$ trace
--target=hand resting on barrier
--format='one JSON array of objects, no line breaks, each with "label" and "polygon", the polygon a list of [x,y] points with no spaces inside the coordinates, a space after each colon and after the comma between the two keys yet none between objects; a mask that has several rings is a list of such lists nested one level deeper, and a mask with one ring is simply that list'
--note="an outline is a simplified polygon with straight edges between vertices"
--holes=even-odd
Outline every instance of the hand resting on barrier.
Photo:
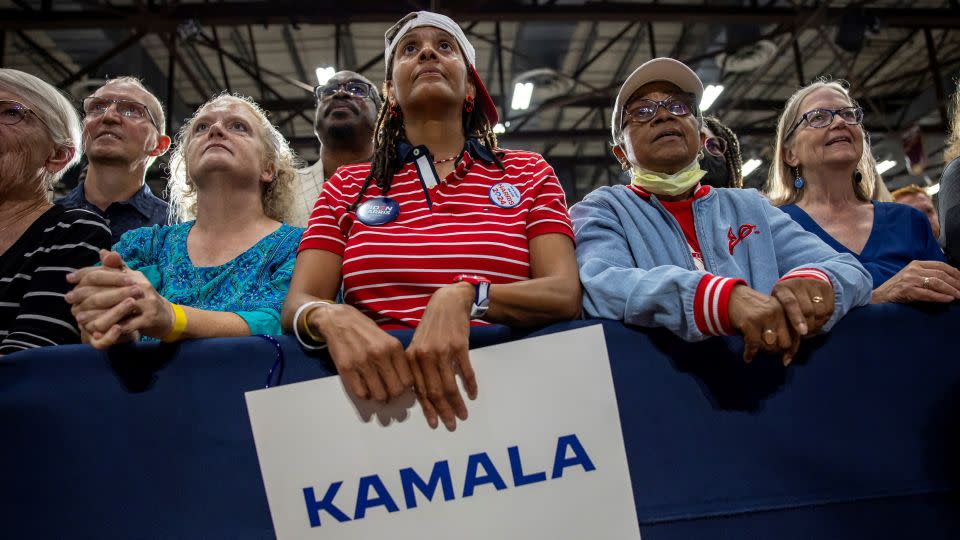
[{"label": "hand resting on barrier", "polygon": [[118,343],[137,339],[140,334],[160,338],[166,335],[173,326],[174,318],[170,303],[158,293],[142,273],[128,268],[116,252],[101,250],[101,266],[83,268],[67,276],[67,280],[77,286],[65,297],[81,329],[83,341],[102,349]]}]

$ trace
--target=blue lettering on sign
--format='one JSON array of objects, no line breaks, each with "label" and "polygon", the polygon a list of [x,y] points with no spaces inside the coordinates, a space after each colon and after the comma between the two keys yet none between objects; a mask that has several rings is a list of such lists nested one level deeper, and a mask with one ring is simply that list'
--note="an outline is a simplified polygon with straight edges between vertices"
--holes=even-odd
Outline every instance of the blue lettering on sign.
[{"label": "blue lettering on sign", "polygon": [[[576,435],[567,435],[559,438],[556,451],[553,470],[551,478],[556,479],[562,477],[564,468],[580,465],[587,473],[596,469],[580,442]],[[568,447],[572,449],[574,454],[570,459],[566,457]]]},{"label": "blue lettering on sign", "polygon": [[[453,482],[448,460],[434,462],[428,480],[424,481],[422,475],[411,467],[399,469],[399,474],[406,510],[417,508],[416,490],[420,492],[426,500],[432,502],[439,486],[445,502],[455,499]],[[359,477],[356,502],[353,520],[365,519],[368,510],[381,506],[391,513],[401,510],[378,474]],[[482,452],[468,456],[464,480],[462,498],[472,497],[479,486],[492,483],[497,493],[509,487],[487,453]],[[581,467],[586,473],[597,469],[575,433],[558,437],[550,479],[561,479],[566,468]],[[313,487],[302,488],[306,509],[311,527],[321,527],[320,513],[325,512],[339,522],[351,521],[350,517],[334,504],[334,500],[342,485],[342,480],[330,484],[322,499],[318,500]],[[511,446],[507,450],[514,488],[547,481],[546,471],[525,474],[519,446]]]},{"label": "blue lettering on sign", "polygon": [[[471,454],[468,459],[466,478],[465,477],[463,496],[465,498],[473,496],[476,487],[480,485],[492,483],[498,491],[508,488],[501,476],[486,453]],[[478,477],[478,471],[481,465],[486,473]]]},{"label": "blue lettering on sign", "polygon": [[351,521],[349,517],[332,503],[343,482],[339,481],[331,484],[328,488],[322,500],[318,501],[313,488],[309,487],[303,489],[303,493],[310,522],[312,528],[321,526],[320,511],[325,510],[339,522]]},{"label": "blue lettering on sign", "polygon": [[[371,475],[360,478],[354,518],[356,521],[365,517],[367,509],[378,506],[385,506],[390,513],[400,510],[380,479],[378,475]],[[371,488],[375,491],[377,496],[371,499],[369,495]]]},{"label": "blue lettering on sign", "polygon": [[425,497],[428,501],[432,500],[438,484],[442,487],[444,500],[448,501],[454,499],[454,494],[448,461],[444,460],[435,463],[428,481],[424,482],[413,468],[405,468],[400,470],[400,478],[407,509],[417,508],[417,502],[413,491],[415,486]]},{"label": "blue lettering on sign", "polygon": [[546,472],[534,473],[530,475],[524,475],[518,446],[508,447],[508,453],[515,487],[519,487],[525,485],[545,481],[546,479]]}]

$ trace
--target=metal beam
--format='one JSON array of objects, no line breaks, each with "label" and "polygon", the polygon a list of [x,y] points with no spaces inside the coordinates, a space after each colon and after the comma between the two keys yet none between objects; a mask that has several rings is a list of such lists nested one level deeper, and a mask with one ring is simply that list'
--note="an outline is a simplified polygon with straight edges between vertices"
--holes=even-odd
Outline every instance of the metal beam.
[{"label": "metal beam", "polygon": [[141,40],[147,34],[144,30],[138,29],[131,35],[123,40],[107,51],[96,58],[76,72],[58,83],[58,87],[66,87],[88,75],[93,72],[118,54],[124,51]]},{"label": "metal beam", "polygon": [[[282,34],[297,73],[300,79],[305,81],[308,80],[306,72],[289,25],[283,25]],[[339,25],[336,27],[337,31],[337,43],[339,47]],[[335,66],[336,64],[338,60],[335,60]]]},{"label": "metal beam", "polygon": [[180,68],[187,77],[194,89],[200,96],[203,102],[209,101],[209,95],[197,77],[190,68],[177,47],[176,40],[177,34],[170,34],[170,38],[164,41],[171,57],[175,59]]},{"label": "metal beam", "polygon": [[[0,9],[0,29],[148,28],[157,32],[174,31],[180,23],[194,19],[205,25],[236,26],[255,24],[324,24],[369,22],[392,23],[405,14],[409,8],[402,2],[385,1],[357,4],[347,13],[338,2],[298,2],[286,1],[223,2],[214,4],[180,3],[173,5],[153,5],[141,10],[138,6],[104,6],[77,11],[53,10],[47,12]],[[619,21],[666,22],[757,25],[780,24],[798,26],[817,10],[809,8],[759,7],[746,10],[739,7],[708,5],[696,2],[685,4],[640,4],[620,2],[589,2],[582,5],[562,5],[544,9],[538,6],[523,6],[508,2],[489,2],[477,8],[451,6],[444,11],[457,21],[485,22],[508,21],[524,22]],[[960,28],[960,19],[953,8],[896,8],[858,7],[858,13],[879,20],[885,27],[924,28]],[[832,25],[850,11],[845,6],[823,10],[823,23]]]},{"label": "metal beam", "polygon": [[936,94],[941,121],[945,125],[949,125],[948,115],[946,107],[947,98],[943,84],[940,66],[938,61],[931,31],[928,27],[923,29],[929,64],[928,66],[933,75],[934,81],[934,87]]},{"label": "metal beam", "polygon": [[61,72],[61,76],[69,76],[72,72],[72,70],[56,58],[51,55],[46,49],[38,44],[23,31],[17,31],[15,34],[28,48],[39,55],[52,66]]},{"label": "metal beam", "polygon": [[247,24],[247,30],[253,65],[255,75],[254,76],[255,81],[258,85],[261,100],[265,98],[264,84],[257,53],[256,46],[251,25]]},{"label": "metal beam", "polygon": [[169,44],[168,53],[169,51],[168,64],[166,98],[167,111],[166,120],[166,133],[172,133],[172,127],[173,119],[175,115],[174,110],[174,93],[175,91],[174,78],[176,66],[175,52],[176,46],[176,32],[171,32],[168,36],[167,43]]},{"label": "metal beam", "polygon": [[219,64],[223,80],[224,87],[227,91],[232,93],[231,83],[230,82],[225,65],[224,57],[216,27],[211,27],[213,42],[215,44],[217,51]]}]

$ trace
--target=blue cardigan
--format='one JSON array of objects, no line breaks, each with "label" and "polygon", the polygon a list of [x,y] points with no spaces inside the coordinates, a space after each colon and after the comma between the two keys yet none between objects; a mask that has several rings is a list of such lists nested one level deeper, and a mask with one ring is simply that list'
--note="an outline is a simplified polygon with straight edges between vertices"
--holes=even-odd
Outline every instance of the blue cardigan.
[{"label": "blue cardigan", "polygon": [[828,276],[835,292],[835,310],[823,330],[829,330],[850,308],[868,303],[872,290],[871,277],[853,256],[838,253],[773,206],[754,189],[714,189],[693,201],[692,212],[706,272],[697,269],[679,224],[654,196],[643,198],[625,185],[596,189],[571,209],[577,245],[576,252],[584,292],[583,307],[587,316],[613,319],[642,326],[665,327],[688,341],[704,339],[710,335],[701,331],[695,321],[699,307],[695,305],[698,285],[706,274],[743,279],[753,289],[768,295],[781,276],[799,268],[815,268]]},{"label": "blue cardigan", "polygon": [[852,254],[869,271],[873,279],[874,287],[878,287],[888,280],[913,260],[924,260],[945,261],[944,254],[933,235],[928,219],[917,209],[904,204],[873,201],[874,209],[873,226],[869,237],[860,255],[854,253],[822,229],[806,212],[796,205],[786,205],[779,208],[789,215],[806,230],[815,234],[838,252]]}]

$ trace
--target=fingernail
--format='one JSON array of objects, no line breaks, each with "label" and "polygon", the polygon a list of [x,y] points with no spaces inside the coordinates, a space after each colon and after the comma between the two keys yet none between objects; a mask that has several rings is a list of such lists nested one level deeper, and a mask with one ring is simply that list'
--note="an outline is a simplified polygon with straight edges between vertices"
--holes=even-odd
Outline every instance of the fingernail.
[{"label": "fingernail", "polygon": [[789,366],[789,365],[792,361],[792,357],[789,355],[788,355],[784,357],[783,361],[784,367]]},{"label": "fingernail", "polygon": [[456,423],[454,422],[450,422],[445,424],[446,429],[451,432],[455,431],[456,427]]},{"label": "fingernail", "polygon": [[66,279],[67,281],[72,283],[73,282],[76,280],[76,273],[70,273],[66,275]]},{"label": "fingernail", "polygon": [[130,294],[135,297],[141,297],[143,293],[142,294],[142,290],[139,287],[133,286],[129,288],[129,290]]},{"label": "fingernail", "polygon": [[66,302],[70,303],[74,302],[73,301],[74,296],[72,292],[68,292],[65,296],[64,299],[65,297]]},{"label": "fingernail", "polygon": [[125,277],[123,280],[123,284],[126,286],[133,285],[134,283],[132,279],[128,277]]},{"label": "fingernail", "polygon": [[799,326],[801,336],[802,335],[806,335],[808,332],[808,327],[805,322],[801,322]]}]

